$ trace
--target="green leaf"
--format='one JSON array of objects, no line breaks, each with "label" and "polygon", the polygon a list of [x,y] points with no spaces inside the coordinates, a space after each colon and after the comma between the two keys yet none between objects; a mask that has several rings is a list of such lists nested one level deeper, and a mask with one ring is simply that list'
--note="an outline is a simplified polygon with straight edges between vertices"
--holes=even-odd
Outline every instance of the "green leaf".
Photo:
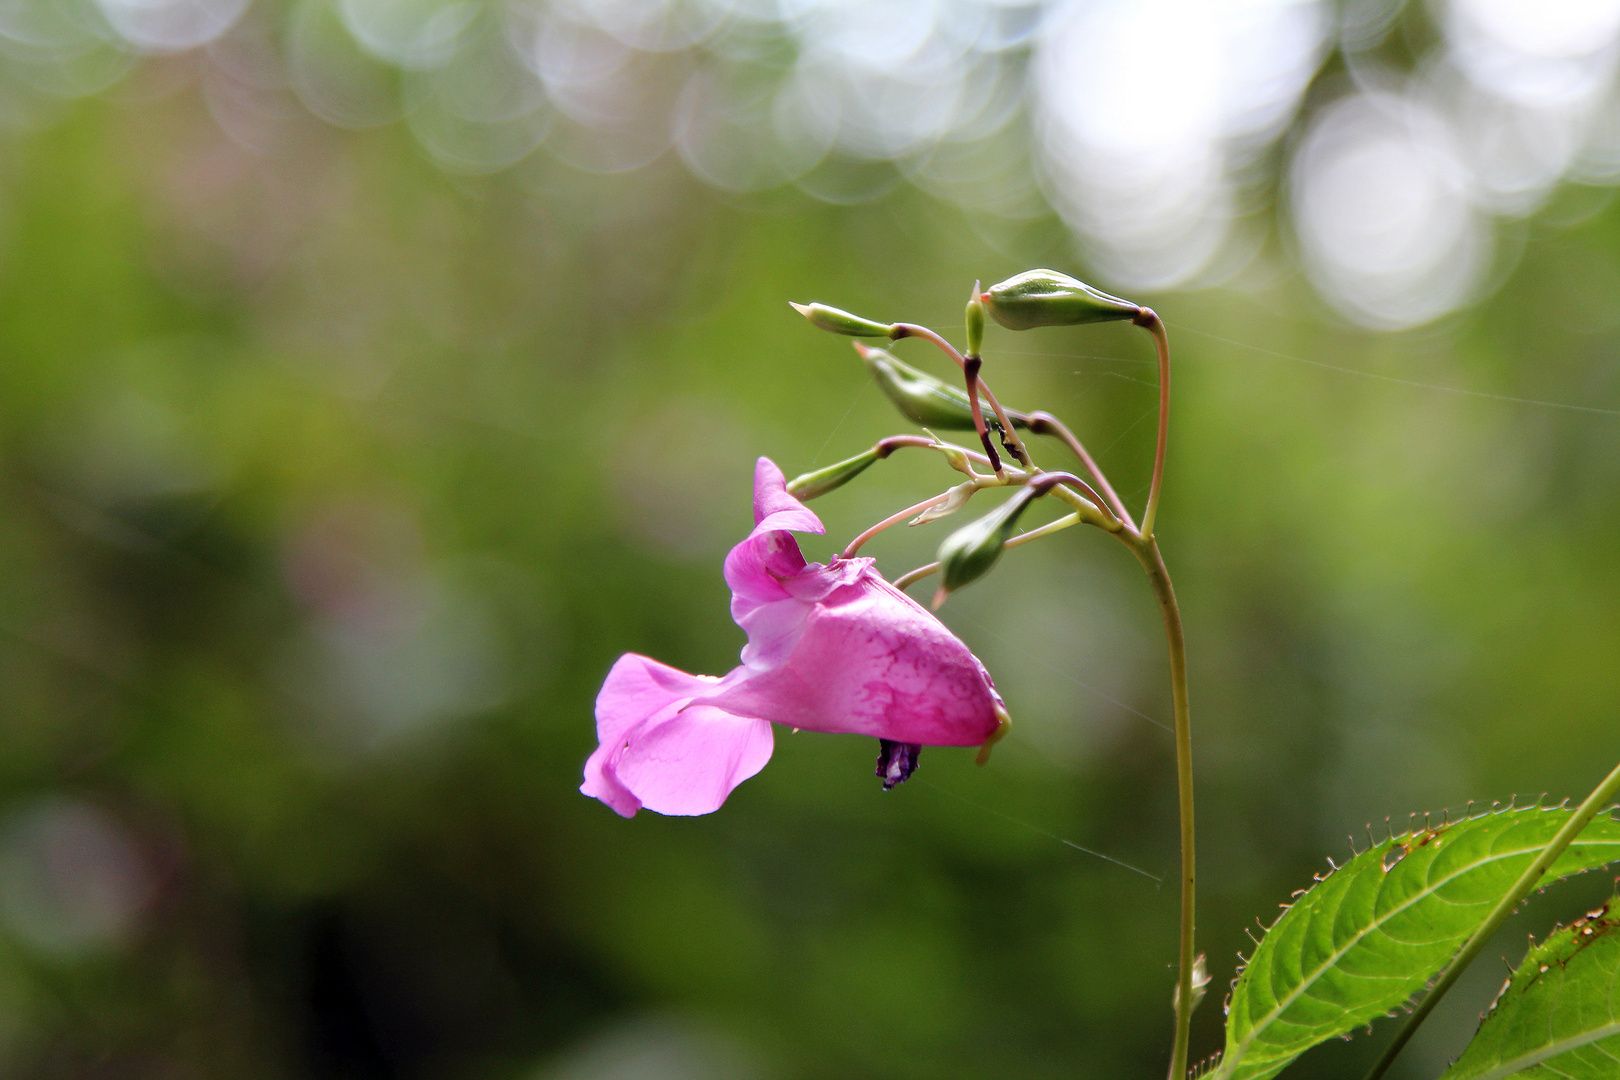
[{"label": "green leaf", "polygon": [[1492,1080],[1517,1075],[1533,1080],[1611,1080],[1620,1074],[1620,931],[1620,918],[1611,918],[1609,903],[1568,927],[1554,931],[1541,946],[1532,948],[1503,988],[1472,1042],[1441,1080]]},{"label": "green leaf", "polygon": [[[1275,1075],[1302,1052],[1332,1037],[1347,1034],[1402,1005],[1440,971],[1572,813],[1568,808],[1530,808],[1505,810],[1396,836],[1363,852],[1309,889],[1273,924],[1236,981],[1229,999],[1226,1048],[1214,1076],[1220,1080],[1264,1080]],[[1620,858],[1620,824],[1605,814],[1592,823],[1550,869],[1546,881],[1596,868]]]}]

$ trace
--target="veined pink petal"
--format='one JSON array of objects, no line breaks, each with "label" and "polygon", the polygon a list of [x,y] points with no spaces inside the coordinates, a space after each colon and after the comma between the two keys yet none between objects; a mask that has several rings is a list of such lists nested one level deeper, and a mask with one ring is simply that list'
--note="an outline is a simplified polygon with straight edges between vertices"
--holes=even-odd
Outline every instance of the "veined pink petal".
[{"label": "veined pink petal", "polygon": [[[882,579],[867,559],[855,581],[837,586],[818,603],[786,598],[752,613],[752,622],[766,624],[778,606],[804,610],[804,619],[788,648],[776,647],[774,666],[750,671],[749,677],[700,694],[695,701],[813,731],[863,734],[901,743],[968,746],[982,743],[997,729],[999,699],[986,672],[967,647],[930,613]],[[806,576],[847,573],[841,568],[807,569]],[[803,583],[810,592],[819,591],[815,582]]]},{"label": "veined pink petal", "polygon": [[617,780],[647,808],[665,815],[698,815],[716,811],[735,787],[761,770],[773,752],[773,736],[768,721],[738,717],[715,707],[694,705],[668,719],[637,730],[612,765]]},{"label": "veined pink petal", "polygon": [[599,746],[587,761],[581,792],[601,800],[623,816],[632,816],[643,803],[616,776],[611,765],[614,755],[623,750],[630,732],[657,716],[674,714],[700,692],[713,689],[719,680],[692,675],[638,654],[624,654],[612,667],[596,700],[596,718]]}]

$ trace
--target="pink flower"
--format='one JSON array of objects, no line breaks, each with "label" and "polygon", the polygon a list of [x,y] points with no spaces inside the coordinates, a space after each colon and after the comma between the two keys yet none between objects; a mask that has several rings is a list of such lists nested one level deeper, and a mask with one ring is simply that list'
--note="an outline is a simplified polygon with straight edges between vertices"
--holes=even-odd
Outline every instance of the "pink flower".
[{"label": "pink flower", "polygon": [[755,528],[727,557],[723,571],[733,594],[732,617],[749,635],[739,666],[724,677],[691,675],[643,656],[626,653],[612,667],[595,703],[599,746],[587,761],[582,789],[627,818],[643,807],[669,815],[700,815],[718,809],[732,789],[764,767],[773,749],[771,721],[810,731],[871,735],[882,741],[877,771],[887,789],[909,777],[922,745],[977,746],[1000,732],[1006,711],[983,665],[940,621],[881,577],[870,558],[836,559],[828,565],[806,563],[790,531],[825,532],[817,516],[786,491],[782,473],[773,462],[761,457],[755,473]]}]

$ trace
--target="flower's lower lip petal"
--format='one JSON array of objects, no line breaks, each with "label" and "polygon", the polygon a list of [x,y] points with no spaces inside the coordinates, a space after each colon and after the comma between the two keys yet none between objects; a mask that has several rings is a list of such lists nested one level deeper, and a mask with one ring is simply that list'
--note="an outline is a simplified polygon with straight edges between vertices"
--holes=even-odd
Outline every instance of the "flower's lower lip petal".
[{"label": "flower's lower lip petal", "polygon": [[612,753],[619,747],[612,745],[600,746],[589,758],[585,767],[585,779],[580,788],[582,794],[599,799],[622,817],[633,817],[643,804],[634,794],[619,781],[610,764]]},{"label": "flower's lower lip petal", "polygon": [[680,700],[711,690],[714,683],[638,654],[628,653],[621,656],[610,670],[596,699],[595,710],[599,743],[605,745],[617,744],[631,728]]},{"label": "flower's lower lip petal", "polygon": [[716,811],[736,786],[757,773],[769,760],[774,746],[769,722],[741,718],[711,706],[696,705],[635,735],[612,767],[616,779],[648,809],[667,815],[698,815]]},{"label": "flower's lower lip petal", "polygon": [[599,746],[586,762],[581,793],[598,798],[622,816],[631,817],[644,804],[620,781],[615,772],[615,758],[641,727],[675,715],[697,694],[711,692],[724,685],[724,680],[695,676],[639,654],[623,654],[610,670],[596,701],[596,717]]}]

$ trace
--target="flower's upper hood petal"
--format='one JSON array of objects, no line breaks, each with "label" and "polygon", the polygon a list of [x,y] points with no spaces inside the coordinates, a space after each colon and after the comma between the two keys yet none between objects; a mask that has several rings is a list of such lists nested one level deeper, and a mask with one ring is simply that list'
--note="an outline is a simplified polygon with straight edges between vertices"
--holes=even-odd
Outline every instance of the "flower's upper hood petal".
[{"label": "flower's upper hood petal", "polygon": [[825,534],[825,528],[817,516],[786,490],[786,481],[779,467],[768,458],[760,457],[756,463],[754,486],[754,513],[756,526],[751,536],[756,536],[766,531],[777,530]]},{"label": "flower's upper hood petal", "polygon": [[818,517],[787,491],[782,471],[772,462],[762,456],[756,466],[754,493],[755,527],[746,539],[734,547],[725,560],[724,569],[725,578],[734,595],[733,614],[739,621],[753,605],[786,597],[780,581],[794,576],[804,569],[805,562],[791,531],[824,533],[825,529]]}]

